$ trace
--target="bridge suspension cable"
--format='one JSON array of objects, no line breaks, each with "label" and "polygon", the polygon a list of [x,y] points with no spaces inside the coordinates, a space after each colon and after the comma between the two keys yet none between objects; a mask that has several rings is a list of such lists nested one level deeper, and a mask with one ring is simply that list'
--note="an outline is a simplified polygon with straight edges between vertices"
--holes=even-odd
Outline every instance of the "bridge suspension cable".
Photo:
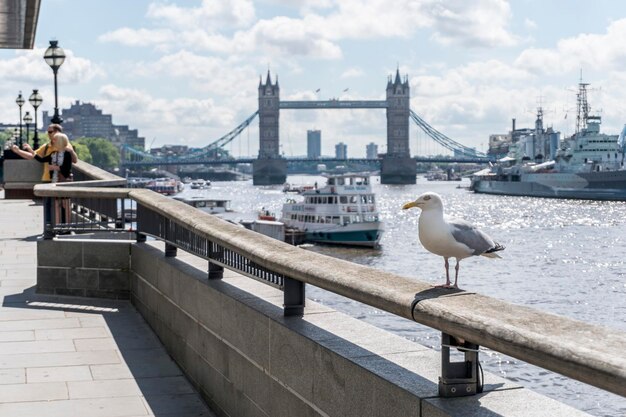
[{"label": "bridge suspension cable", "polygon": [[[182,162],[208,158],[212,152],[214,154],[217,149],[222,148],[227,145],[240,135],[243,130],[251,124],[254,119],[258,114],[258,111],[256,111],[239,125],[225,135],[206,146],[184,157],[176,159]],[[138,150],[124,144],[124,150],[147,159],[157,162],[159,161],[172,160],[173,158],[166,156],[156,156],[143,151]]]},{"label": "bridge suspension cable", "polygon": [[486,157],[486,154],[461,144],[448,137],[431,126],[421,118],[412,110],[410,110],[410,117],[429,137],[447,149],[464,156],[473,157]]}]

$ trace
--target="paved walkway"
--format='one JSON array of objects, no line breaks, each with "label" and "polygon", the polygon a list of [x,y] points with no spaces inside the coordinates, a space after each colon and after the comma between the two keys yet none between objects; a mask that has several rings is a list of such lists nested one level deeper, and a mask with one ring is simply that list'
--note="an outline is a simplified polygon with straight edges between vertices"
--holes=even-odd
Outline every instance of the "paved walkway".
[{"label": "paved walkway", "polygon": [[35,294],[36,274],[36,236],[42,233],[42,207],[29,200],[4,200],[0,190],[0,417],[18,416],[23,417],[86,417],[149,416],[170,417],[213,416],[200,397],[168,355],[153,332],[129,302],[74,298],[42,296]]}]

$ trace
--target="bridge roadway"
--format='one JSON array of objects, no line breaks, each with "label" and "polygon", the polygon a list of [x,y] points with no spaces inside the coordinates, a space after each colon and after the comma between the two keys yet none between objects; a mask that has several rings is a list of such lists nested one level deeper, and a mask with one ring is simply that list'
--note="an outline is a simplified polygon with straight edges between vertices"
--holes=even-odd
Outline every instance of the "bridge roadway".
[{"label": "bridge roadway", "polygon": [[332,100],[318,101],[279,101],[279,109],[367,109],[378,108],[387,109],[387,101],[383,100],[346,100],[330,99]]},{"label": "bridge roadway", "polygon": [[[186,160],[170,159],[147,161],[122,161],[121,166],[125,167],[164,165],[227,165],[250,164],[257,160],[256,158],[239,158],[228,160],[206,160],[202,159],[194,160]],[[481,157],[467,158],[423,157],[414,157],[415,163],[469,163],[486,164],[495,160]],[[373,163],[380,164],[381,159],[353,158],[344,159],[330,158],[285,158],[288,163],[301,162],[309,162],[326,163],[330,162],[343,163]]]},{"label": "bridge roadway", "polygon": [[4,200],[4,192],[0,191],[0,300],[0,417],[29,416],[66,417],[89,417],[154,416],[171,417],[214,416],[176,364],[172,360],[158,339],[130,302],[89,298],[46,296],[35,293],[37,265],[37,247],[36,238],[42,231],[42,206],[30,200]]}]

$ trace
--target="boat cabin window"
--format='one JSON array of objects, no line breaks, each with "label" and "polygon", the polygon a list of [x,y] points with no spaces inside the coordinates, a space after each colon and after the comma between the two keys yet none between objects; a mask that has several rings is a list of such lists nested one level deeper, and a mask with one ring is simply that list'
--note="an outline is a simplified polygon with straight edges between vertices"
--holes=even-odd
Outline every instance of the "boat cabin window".
[{"label": "boat cabin window", "polygon": [[347,204],[348,202],[348,197],[346,196],[340,196],[340,203],[343,204]]},{"label": "boat cabin window", "polygon": [[354,204],[357,203],[357,196],[353,195],[348,197],[350,198],[349,199],[350,203]]},{"label": "boat cabin window", "polygon": [[205,207],[206,205],[207,204],[203,201],[199,201],[197,202],[196,203],[196,207]]},{"label": "boat cabin window", "polygon": [[329,178],[328,181],[328,185],[335,185],[335,179],[333,178]]},{"label": "boat cabin window", "polygon": [[370,195],[362,195],[360,196],[360,200],[362,204],[374,204],[374,195],[372,194],[368,194]]}]

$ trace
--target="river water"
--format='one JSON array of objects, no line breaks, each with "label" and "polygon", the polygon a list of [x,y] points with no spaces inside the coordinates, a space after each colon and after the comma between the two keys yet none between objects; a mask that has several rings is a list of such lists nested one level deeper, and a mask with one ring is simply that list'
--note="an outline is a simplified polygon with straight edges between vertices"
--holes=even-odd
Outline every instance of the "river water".
[{"label": "river water", "polygon": [[[366,249],[305,245],[310,250],[435,284],[444,283],[445,277],[442,258],[429,253],[421,246],[417,232],[419,209],[401,210],[402,205],[426,191],[435,191],[443,197],[446,214],[473,222],[506,248],[501,259],[474,257],[462,261],[459,276],[460,288],[510,302],[583,321],[626,331],[626,275],[624,255],[626,251],[626,203],[546,199],[475,194],[466,190],[467,182],[429,182],[419,177],[416,185],[393,186],[380,184],[377,176],[372,181],[385,230],[380,249]],[[530,389],[597,416],[626,416],[626,399],[486,349],[480,356],[485,370],[516,382]],[[308,288],[307,296],[357,318],[434,349],[439,349],[440,332],[319,289]],[[184,190],[183,194],[203,194],[231,199],[234,218],[253,219],[261,207],[279,215],[285,198],[281,187],[254,187],[250,181],[238,182],[215,182],[209,190]],[[294,176],[287,179],[292,184],[325,184],[324,177]]]}]

